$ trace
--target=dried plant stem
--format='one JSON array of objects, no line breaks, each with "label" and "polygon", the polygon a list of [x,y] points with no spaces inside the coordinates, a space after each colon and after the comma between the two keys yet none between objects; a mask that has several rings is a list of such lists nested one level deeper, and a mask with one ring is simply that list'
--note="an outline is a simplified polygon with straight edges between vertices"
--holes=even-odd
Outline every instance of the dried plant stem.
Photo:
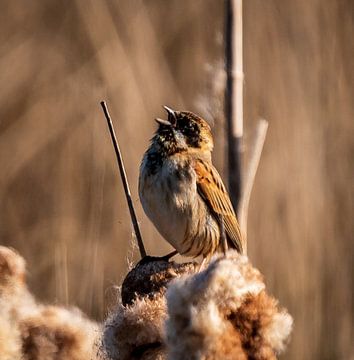
[{"label": "dried plant stem", "polygon": [[[267,132],[268,126],[268,122],[261,118],[257,125],[254,140],[251,145],[250,148],[251,153],[248,162],[247,171],[245,171],[241,198],[240,199],[238,212],[239,216],[240,226],[245,237],[247,239],[247,223],[249,203],[252,190],[263,147],[265,140]],[[247,241],[245,242],[247,245]]]},{"label": "dried plant stem", "polygon": [[243,82],[244,78],[243,69],[243,44],[242,13],[242,0],[226,0],[226,40],[225,52],[227,79],[225,101],[225,111],[228,130],[228,164],[230,197],[236,210],[242,231],[245,238],[245,246],[244,253],[247,253],[247,223],[249,203],[253,185],[265,139],[268,126],[267,121],[261,120],[258,124],[254,141],[251,145],[251,155],[245,173],[245,167],[242,163],[243,120]]},{"label": "dried plant stem", "polygon": [[242,0],[226,0],[226,7],[225,42],[225,56],[227,79],[225,99],[225,113],[228,130],[228,165],[230,198],[236,210],[238,206],[241,196],[242,186],[242,155],[243,119],[243,59],[242,28]]},{"label": "dried plant stem", "polygon": [[109,129],[115,151],[122,181],[127,201],[131,218],[140,253],[142,258],[146,256],[146,252],[141,235],[134,208],[132,201],[128,182],[124,165],[120,150],[116,136],[111,118],[105,101],[101,101],[100,105],[101,105],[108,124]]}]

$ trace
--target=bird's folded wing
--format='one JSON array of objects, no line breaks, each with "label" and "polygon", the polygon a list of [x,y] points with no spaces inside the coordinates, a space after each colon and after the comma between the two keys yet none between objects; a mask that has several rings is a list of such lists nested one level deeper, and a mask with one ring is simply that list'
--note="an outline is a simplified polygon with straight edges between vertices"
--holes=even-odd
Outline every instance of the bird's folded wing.
[{"label": "bird's folded wing", "polygon": [[243,240],[237,218],[226,189],[219,174],[212,164],[206,162],[200,159],[196,159],[194,163],[194,168],[197,175],[197,185],[198,191],[211,210],[219,220],[217,221],[223,221],[226,234],[236,249],[242,254],[244,249]]}]

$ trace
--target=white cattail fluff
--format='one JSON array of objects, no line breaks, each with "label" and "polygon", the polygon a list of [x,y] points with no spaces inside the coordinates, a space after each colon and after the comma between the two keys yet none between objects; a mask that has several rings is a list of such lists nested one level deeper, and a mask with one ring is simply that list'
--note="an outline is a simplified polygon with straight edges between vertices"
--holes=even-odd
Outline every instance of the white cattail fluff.
[{"label": "white cattail fluff", "polygon": [[80,360],[95,359],[97,352],[95,343],[99,333],[99,327],[97,323],[90,320],[79,310],[75,308],[68,308],[38,304],[27,288],[25,278],[26,272],[24,259],[13,249],[0,246],[0,360]]},{"label": "white cattail fluff", "polygon": [[101,356],[105,359],[114,360],[127,360],[137,358],[142,360],[153,359],[165,359],[165,349],[163,343],[164,322],[167,316],[165,298],[161,293],[157,293],[155,297],[149,298],[148,296],[136,299],[132,304],[124,306],[120,304],[117,305],[105,322],[102,340]]},{"label": "white cattail fluff", "polygon": [[279,310],[277,301],[273,298],[266,294],[262,277],[259,271],[250,264],[247,258],[234,251],[229,251],[226,256],[217,255],[206,270],[200,273],[182,277],[173,281],[170,285],[167,292],[168,318],[166,322],[166,343],[169,360],[207,359],[220,360],[237,359],[275,359],[277,354],[283,350],[292,328],[292,317],[284,310]]}]

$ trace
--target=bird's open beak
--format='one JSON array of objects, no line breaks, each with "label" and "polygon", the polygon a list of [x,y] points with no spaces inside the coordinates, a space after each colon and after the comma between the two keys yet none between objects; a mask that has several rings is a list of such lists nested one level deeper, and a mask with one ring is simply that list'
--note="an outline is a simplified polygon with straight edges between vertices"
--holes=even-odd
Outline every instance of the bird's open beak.
[{"label": "bird's open beak", "polygon": [[166,126],[175,126],[176,122],[177,122],[176,111],[175,111],[170,108],[166,106],[163,106],[166,111],[167,111],[168,115],[168,120],[157,118],[155,120],[158,124]]},{"label": "bird's open beak", "polygon": [[175,111],[170,108],[166,106],[163,106],[166,111],[167,111],[168,115],[168,120],[171,124],[173,126],[176,124],[177,120],[176,111]]},{"label": "bird's open beak", "polygon": [[166,126],[171,126],[172,124],[167,120],[162,119],[158,118],[155,119],[155,120],[158,124]]}]

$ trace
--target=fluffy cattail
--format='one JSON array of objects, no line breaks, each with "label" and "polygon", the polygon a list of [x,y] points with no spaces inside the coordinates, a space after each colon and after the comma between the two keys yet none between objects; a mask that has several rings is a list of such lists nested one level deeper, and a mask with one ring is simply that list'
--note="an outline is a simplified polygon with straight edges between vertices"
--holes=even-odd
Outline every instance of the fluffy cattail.
[{"label": "fluffy cattail", "polygon": [[24,259],[13,249],[4,246],[0,246],[0,297],[8,296],[12,296],[21,291],[25,288],[25,280],[26,268]]},{"label": "fluffy cattail", "polygon": [[25,281],[25,261],[15,250],[0,246],[0,360],[86,360],[95,358],[94,343],[99,331],[98,324],[88,319],[76,308],[65,308],[57,306],[49,306],[38,304],[28,290]]},{"label": "fluffy cattail", "polygon": [[15,320],[24,316],[28,313],[32,313],[33,311],[37,311],[37,306],[36,302],[26,286],[26,264],[24,259],[13,249],[2,246],[0,246],[0,299],[7,304],[7,311],[11,312],[11,319]]},{"label": "fluffy cattail", "polygon": [[107,319],[104,326],[104,334],[102,344],[102,351],[103,357],[111,360],[148,359],[164,358],[165,350],[163,344],[163,336],[164,322],[167,316],[165,298],[161,293],[157,293],[153,298],[145,297],[136,299],[131,305],[124,306],[119,304]]},{"label": "fluffy cattail", "polygon": [[172,360],[191,359],[211,359],[215,360],[240,359],[276,359],[276,354],[283,350],[292,328],[292,317],[284,310],[280,310],[275,299],[266,294],[261,274],[248,262],[247,258],[233,251],[229,251],[225,257],[218,254],[204,272],[190,276],[185,276],[174,281],[170,286],[167,293],[168,317],[166,328],[166,344],[168,351],[168,358]]},{"label": "fluffy cattail", "polygon": [[130,272],[123,283],[122,294],[123,304],[119,303],[105,323],[102,344],[102,353],[106,359],[115,360],[138,359],[142,360],[161,359],[179,360],[184,359],[246,359],[251,358],[257,360],[275,359],[276,355],[284,349],[292,327],[292,319],[286,311],[279,309],[277,301],[265,292],[265,286],[260,272],[252,267],[246,256],[240,256],[237,252],[229,251],[226,256],[217,255],[205,271],[195,274],[195,264],[180,264],[157,261],[143,262]]},{"label": "fluffy cattail", "polygon": [[81,360],[94,359],[96,351],[94,346],[98,332],[98,325],[88,319],[77,308],[64,308],[56,306],[42,306],[37,311],[22,318],[18,321],[21,337],[23,360],[30,360],[34,359],[39,360]]},{"label": "fluffy cattail", "polygon": [[[262,277],[258,270],[252,267],[247,258],[231,250],[225,257],[219,253],[205,270],[198,274],[194,263],[179,264],[152,258],[143,260],[127,276],[122,287],[122,299],[105,322],[102,335],[100,358],[115,360],[138,359],[142,360],[219,359],[275,359],[277,353],[283,351],[292,327],[292,319],[286,311],[279,309],[277,301],[266,293]],[[1,360],[84,360],[96,358],[96,337],[100,330],[98,324],[86,318],[78,309],[42,305],[37,303],[27,289],[25,279],[25,261],[12,249],[0,247],[0,348]]]},{"label": "fluffy cattail", "polygon": [[119,301],[117,305],[111,313],[104,325],[101,350],[101,356],[106,359],[115,360],[126,360],[130,359],[151,360],[161,360],[166,359],[166,351],[164,343],[164,323],[167,317],[167,313],[165,296],[166,288],[171,280],[183,274],[194,273],[195,264],[191,263],[179,264],[162,260],[157,258],[148,258],[142,260],[137,266],[128,273],[123,283],[121,293],[122,302]]},{"label": "fluffy cattail", "polygon": [[0,299],[0,360],[17,360],[21,359],[21,349],[20,332],[17,326],[14,326],[14,317],[10,310],[10,306],[9,302],[4,300],[5,299]]}]

